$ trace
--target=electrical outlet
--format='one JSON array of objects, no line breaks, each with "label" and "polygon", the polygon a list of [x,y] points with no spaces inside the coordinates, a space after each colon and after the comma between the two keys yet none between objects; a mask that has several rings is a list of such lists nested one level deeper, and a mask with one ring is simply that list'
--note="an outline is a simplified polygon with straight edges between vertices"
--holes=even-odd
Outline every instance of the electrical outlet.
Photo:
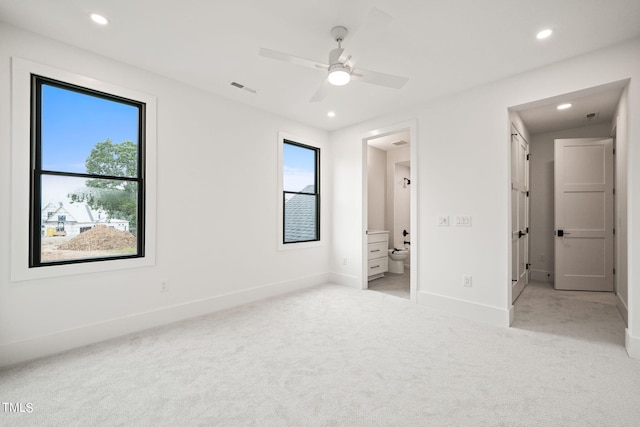
[{"label": "electrical outlet", "polygon": [[168,279],[165,279],[161,281],[160,291],[163,292],[168,292],[169,288],[169,286]]},{"label": "electrical outlet", "polygon": [[463,283],[464,287],[472,287],[472,276],[470,275],[465,275],[467,274],[463,275]]}]

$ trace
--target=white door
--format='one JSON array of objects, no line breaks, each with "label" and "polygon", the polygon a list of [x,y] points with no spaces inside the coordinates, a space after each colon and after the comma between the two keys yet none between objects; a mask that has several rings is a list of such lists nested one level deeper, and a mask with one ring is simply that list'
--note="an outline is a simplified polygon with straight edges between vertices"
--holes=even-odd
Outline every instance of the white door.
[{"label": "white door", "polygon": [[511,189],[512,213],[512,303],[516,300],[528,282],[529,278],[528,259],[529,235],[529,152],[528,144],[516,129],[512,128],[511,147]]},{"label": "white door", "polygon": [[613,206],[613,139],[583,138],[581,139],[559,139],[555,141],[555,289],[567,290],[613,291],[613,245],[614,229]]}]

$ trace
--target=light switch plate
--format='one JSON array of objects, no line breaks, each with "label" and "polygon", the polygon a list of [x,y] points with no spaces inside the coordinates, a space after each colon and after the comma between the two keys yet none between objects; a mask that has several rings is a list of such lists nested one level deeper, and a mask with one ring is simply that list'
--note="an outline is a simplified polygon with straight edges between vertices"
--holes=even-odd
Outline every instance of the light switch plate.
[{"label": "light switch plate", "polygon": [[444,215],[439,215],[438,218],[437,222],[438,226],[442,226],[447,227],[449,226],[449,217]]},{"label": "light switch plate", "polygon": [[455,218],[455,226],[458,227],[471,227],[471,216],[469,215],[456,215]]}]

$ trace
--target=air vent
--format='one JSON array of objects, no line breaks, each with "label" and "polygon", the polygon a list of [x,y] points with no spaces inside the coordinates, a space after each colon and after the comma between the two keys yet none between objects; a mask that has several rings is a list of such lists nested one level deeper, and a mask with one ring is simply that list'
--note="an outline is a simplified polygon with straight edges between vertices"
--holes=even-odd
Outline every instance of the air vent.
[{"label": "air vent", "polygon": [[406,145],[409,144],[405,141],[401,140],[400,141],[394,142],[391,144],[398,146]]},{"label": "air vent", "polygon": [[230,85],[243,90],[247,91],[251,93],[255,93],[257,92],[256,90],[245,86],[239,83],[234,81],[235,82],[231,82]]},{"label": "air vent", "polygon": [[592,113],[588,113],[585,117],[588,122],[593,121],[598,119],[599,114],[598,112],[594,112]]}]

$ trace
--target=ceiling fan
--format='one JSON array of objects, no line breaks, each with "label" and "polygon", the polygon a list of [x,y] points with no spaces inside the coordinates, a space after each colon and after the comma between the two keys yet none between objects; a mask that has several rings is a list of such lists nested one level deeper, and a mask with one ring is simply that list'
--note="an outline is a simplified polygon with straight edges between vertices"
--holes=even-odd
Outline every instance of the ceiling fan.
[{"label": "ceiling fan", "polygon": [[347,51],[341,46],[349,31],[343,26],[336,26],[331,29],[331,35],[338,45],[338,47],[330,51],[328,64],[268,49],[261,48],[259,52],[261,56],[307,67],[327,71],[327,77],[322,85],[312,98],[310,102],[318,102],[323,100],[331,89],[331,85],[338,86],[345,85],[353,80],[396,89],[400,89],[408,80],[408,78],[353,67],[355,62],[350,52],[360,49],[364,50],[375,42],[375,35],[380,33],[381,29],[390,23],[393,18],[378,9],[374,8],[369,12],[364,23],[349,44]]}]

